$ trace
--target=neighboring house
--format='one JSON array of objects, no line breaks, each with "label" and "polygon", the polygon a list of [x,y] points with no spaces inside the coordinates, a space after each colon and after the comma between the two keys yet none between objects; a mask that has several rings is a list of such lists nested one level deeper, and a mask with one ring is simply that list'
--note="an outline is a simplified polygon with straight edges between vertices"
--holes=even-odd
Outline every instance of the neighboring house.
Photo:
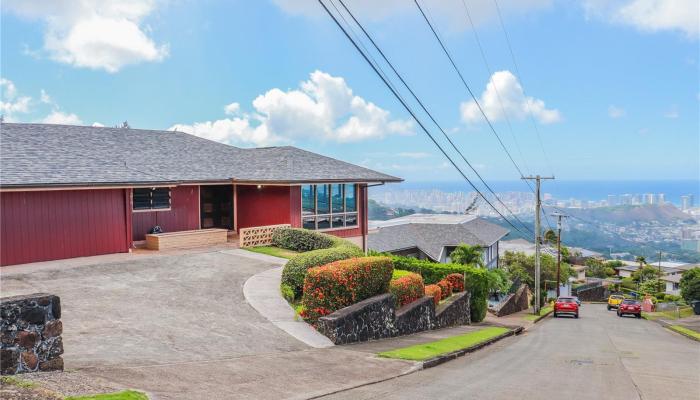
[{"label": "neighboring house", "polygon": [[575,275],[576,276],[572,277],[575,281],[579,282],[583,282],[586,281],[586,266],[582,265],[571,265],[571,268]]},{"label": "neighboring house", "polygon": [[224,227],[233,234],[243,228],[281,224],[327,232],[363,244],[367,231],[367,185],[401,181],[401,179],[290,146],[242,149],[180,132],[62,125],[1,123],[0,128],[0,218],[2,231],[0,265],[5,265],[130,251],[156,224],[168,232]]},{"label": "neighboring house", "polygon": [[626,264],[615,268],[617,275],[621,278],[627,278],[631,277],[633,273],[637,271],[639,269],[639,265]]},{"label": "neighboring house", "polygon": [[674,274],[672,275],[665,275],[660,278],[665,284],[665,294],[680,295],[680,290],[679,283],[681,278],[681,274]]},{"label": "neighboring house", "polygon": [[[528,256],[534,256],[536,251],[534,242],[530,242],[524,239],[511,239],[513,240],[501,241],[499,245],[499,252],[501,257],[507,252],[519,253],[523,253]],[[550,255],[554,257],[558,256],[557,255],[557,249],[548,245],[544,245],[540,247],[541,253]]]},{"label": "neighboring house", "polygon": [[368,234],[368,247],[373,250],[423,259],[429,259],[436,262],[450,262],[450,255],[458,245],[463,244],[480,246],[483,250],[483,259],[486,266],[492,268],[498,266],[499,240],[507,234],[508,230],[478,217],[469,215],[431,214],[415,214],[382,222],[372,221],[372,225],[377,228]]}]

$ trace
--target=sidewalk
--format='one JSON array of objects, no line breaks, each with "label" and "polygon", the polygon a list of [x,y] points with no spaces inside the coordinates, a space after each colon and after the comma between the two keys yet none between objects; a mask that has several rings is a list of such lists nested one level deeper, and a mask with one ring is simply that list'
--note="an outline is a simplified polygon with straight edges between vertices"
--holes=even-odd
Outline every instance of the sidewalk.
[{"label": "sidewalk", "polygon": [[692,315],[692,316],[675,320],[665,319],[660,319],[654,320],[667,328],[683,335],[693,340],[700,341],[700,315]]},{"label": "sidewalk", "polygon": [[548,315],[536,319],[530,318],[533,316],[531,307],[529,309],[505,316],[498,317],[488,312],[484,322],[492,325],[514,328],[513,327],[521,326],[525,332],[537,323],[548,317]]}]

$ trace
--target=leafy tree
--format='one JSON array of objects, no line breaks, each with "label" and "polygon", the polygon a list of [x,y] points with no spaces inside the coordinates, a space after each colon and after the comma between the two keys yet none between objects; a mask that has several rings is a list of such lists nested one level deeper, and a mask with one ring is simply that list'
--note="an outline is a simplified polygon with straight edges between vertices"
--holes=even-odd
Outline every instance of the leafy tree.
[{"label": "leafy tree", "polygon": [[479,246],[475,245],[460,244],[460,245],[456,247],[454,251],[450,255],[451,262],[466,265],[476,265],[482,267],[484,266],[482,254],[483,249]]},{"label": "leafy tree", "polygon": [[615,273],[614,269],[609,262],[603,262],[602,260],[595,258],[588,258],[585,263],[586,267],[586,275],[591,277],[602,278],[613,276]]},{"label": "leafy tree", "polygon": [[510,279],[506,270],[500,268],[496,268],[488,271],[488,282],[489,290],[493,293],[507,293],[513,283]]},{"label": "leafy tree", "polygon": [[644,256],[638,256],[635,258],[636,262],[640,263],[639,264],[641,269],[646,264],[646,260]]},{"label": "leafy tree", "polygon": [[640,283],[644,282],[651,279],[659,279],[663,274],[658,268],[648,265],[647,265],[632,273],[632,277],[635,282]]},{"label": "leafy tree", "polygon": [[553,244],[556,244],[558,239],[557,240],[557,235],[554,230],[550,229],[545,232],[544,237],[545,242]]},{"label": "leafy tree", "polygon": [[661,282],[660,280],[656,278],[652,278],[652,279],[645,280],[644,282],[640,283],[639,287],[639,291],[645,294],[652,294],[657,292],[660,286]]},{"label": "leafy tree", "polygon": [[[534,279],[535,259],[534,255],[529,256],[521,252],[513,252],[507,251],[502,258],[503,267],[508,273],[512,281],[520,280],[520,282],[528,284],[529,287],[534,289]],[[556,258],[547,254],[541,254],[541,282],[548,281],[552,282],[556,281],[556,271],[557,265]],[[572,274],[572,271],[568,263],[562,262],[560,274],[560,283],[565,283]]]},{"label": "leafy tree", "polygon": [[695,300],[700,300],[700,267],[696,267],[686,271],[683,273],[679,283],[681,292],[681,296],[689,303]]}]

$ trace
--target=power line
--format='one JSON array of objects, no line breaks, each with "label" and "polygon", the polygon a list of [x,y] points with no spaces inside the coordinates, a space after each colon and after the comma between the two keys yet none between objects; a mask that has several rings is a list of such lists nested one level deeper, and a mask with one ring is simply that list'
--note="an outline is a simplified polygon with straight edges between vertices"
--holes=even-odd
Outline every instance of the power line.
[{"label": "power line", "polygon": [[423,110],[442,133],[455,151],[456,151],[489,191],[512,216],[527,230],[534,234],[508,207],[498,196],[467,159],[459,149],[416,94],[407,83],[372,37],[345,4],[342,0],[338,0],[345,10],[362,31],[385,61],[404,86],[410,93]]},{"label": "power line", "polygon": [[[423,9],[420,5],[417,0],[414,0],[414,2],[446,56],[455,71],[474,102],[487,123],[490,129],[497,139],[503,149],[521,177],[525,175],[514,159],[495,129],[495,128],[483,109],[477,98],[466,81],[458,66],[456,64],[449,51],[443,42],[438,33]],[[545,218],[551,230],[551,225],[545,213]],[[527,184],[534,193],[534,190],[528,181]]]},{"label": "power line", "polygon": [[396,91],[379,70],[379,68],[372,63],[367,55],[363,52],[359,46],[343,26],[328,8],[322,0],[317,0],[327,13],[341,30],[346,37],[379,77],[387,87],[426,134],[453,166],[472,187],[489,205],[495,212],[499,215],[513,228],[525,237],[524,233],[502,214],[493,205],[476,187],[447,153],[423,124],[399,93]]}]

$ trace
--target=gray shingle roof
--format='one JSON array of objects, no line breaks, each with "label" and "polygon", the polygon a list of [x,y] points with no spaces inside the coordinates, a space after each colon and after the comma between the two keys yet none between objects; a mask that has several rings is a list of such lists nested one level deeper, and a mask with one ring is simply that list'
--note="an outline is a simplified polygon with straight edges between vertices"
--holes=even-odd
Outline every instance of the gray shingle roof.
[{"label": "gray shingle roof", "polygon": [[121,184],[141,184],[226,181],[291,183],[312,182],[398,182],[399,178],[290,146],[249,149],[239,148],[201,138],[181,132],[63,125],[2,123],[0,129],[0,185],[4,187],[30,187]]},{"label": "gray shingle roof", "polygon": [[379,227],[377,231],[368,235],[368,248],[381,252],[387,252],[416,247],[435,260],[439,260],[444,246],[454,246],[464,243],[471,245],[490,246],[508,233],[507,229],[477,217],[454,223],[436,223],[412,222],[394,225],[387,225]]}]

